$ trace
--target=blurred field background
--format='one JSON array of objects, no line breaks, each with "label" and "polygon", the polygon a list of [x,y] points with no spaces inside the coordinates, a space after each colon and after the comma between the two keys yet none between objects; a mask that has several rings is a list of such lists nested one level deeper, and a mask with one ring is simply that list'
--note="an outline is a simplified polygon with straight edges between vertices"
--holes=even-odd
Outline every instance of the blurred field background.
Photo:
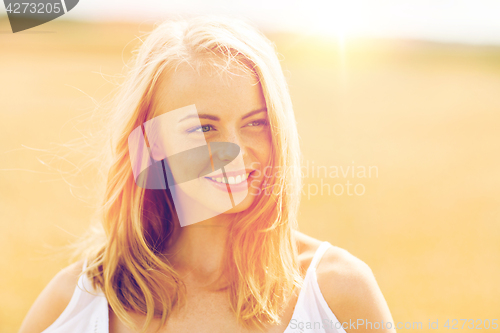
[{"label": "blurred field background", "polygon": [[[439,320],[439,332],[449,331],[442,326],[447,319],[500,319],[500,65],[500,47],[470,46],[402,40],[369,39],[348,41],[342,46],[337,39],[306,35],[269,33],[282,57],[294,104],[305,162],[311,173],[306,177],[299,224],[302,232],[346,249],[370,265],[385,296],[396,322],[422,322],[425,332],[429,321]],[[0,113],[0,332],[15,332],[36,297],[55,274],[70,263],[64,253],[57,253],[57,247],[66,244],[82,234],[89,224],[90,206],[74,197],[61,177],[38,162],[43,152],[25,148],[46,149],[80,136],[73,127],[76,118],[92,110],[94,104],[89,96],[100,102],[114,87],[100,73],[113,76],[120,73],[136,42],[133,38],[152,28],[144,24],[70,22],[59,19],[25,33],[11,34],[9,24],[4,18],[0,25]],[[339,173],[339,178],[311,177],[313,165],[337,168],[377,166],[378,173],[366,178]],[[325,184],[362,184],[365,190],[363,195],[334,194],[320,193],[321,180]]]}]

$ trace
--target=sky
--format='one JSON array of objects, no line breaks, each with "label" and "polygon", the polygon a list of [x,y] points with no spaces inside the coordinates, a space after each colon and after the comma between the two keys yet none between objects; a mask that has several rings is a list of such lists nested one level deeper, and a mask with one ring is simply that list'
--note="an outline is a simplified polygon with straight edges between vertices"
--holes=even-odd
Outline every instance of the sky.
[{"label": "sky", "polygon": [[144,22],[165,18],[171,15],[212,14],[222,14],[248,18],[263,28],[272,30],[331,35],[343,38],[364,37],[379,37],[406,38],[476,44],[493,44],[500,45],[500,0],[285,0],[129,0],[80,0],[77,6],[67,14],[67,18],[83,20],[126,20]]}]

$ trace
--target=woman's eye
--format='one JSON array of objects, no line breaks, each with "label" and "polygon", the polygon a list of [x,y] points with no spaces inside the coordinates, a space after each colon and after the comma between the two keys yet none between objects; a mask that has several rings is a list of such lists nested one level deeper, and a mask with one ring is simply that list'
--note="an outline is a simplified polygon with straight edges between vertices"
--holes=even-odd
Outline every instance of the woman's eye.
[{"label": "woman's eye", "polygon": [[202,126],[199,126],[192,129],[188,130],[189,133],[204,133],[209,131],[213,129],[214,128],[210,125],[206,125]]},{"label": "woman's eye", "polygon": [[263,126],[267,125],[267,121],[265,120],[255,120],[257,121],[250,122],[248,125],[248,126],[253,127],[259,126]]},{"label": "woman's eye", "polygon": [[208,132],[212,127],[213,126],[207,125],[203,126],[201,126],[201,132]]}]

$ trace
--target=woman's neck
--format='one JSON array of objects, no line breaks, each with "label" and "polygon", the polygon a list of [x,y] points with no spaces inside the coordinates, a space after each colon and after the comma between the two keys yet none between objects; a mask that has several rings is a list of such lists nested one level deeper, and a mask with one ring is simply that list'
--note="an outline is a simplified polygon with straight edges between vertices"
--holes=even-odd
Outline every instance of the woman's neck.
[{"label": "woman's neck", "polygon": [[221,271],[231,220],[231,216],[223,215],[211,219],[183,227],[177,224],[171,237],[165,253],[170,263],[177,272],[179,272],[185,283],[200,285],[208,285],[218,280],[223,272]]}]

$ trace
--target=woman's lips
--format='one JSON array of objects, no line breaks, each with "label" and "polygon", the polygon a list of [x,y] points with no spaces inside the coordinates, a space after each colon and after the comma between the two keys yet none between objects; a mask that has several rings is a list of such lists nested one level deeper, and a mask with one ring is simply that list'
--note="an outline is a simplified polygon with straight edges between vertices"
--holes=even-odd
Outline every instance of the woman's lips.
[{"label": "woman's lips", "polygon": [[223,176],[223,174],[216,175],[212,177],[203,177],[215,187],[219,189],[228,192],[228,187],[231,192],[237,192],[249,189],[248,188],[248,185],[253,178],[253,171],[248,173],[234,173],[236,172],[230,173],[231,172],[226,173],[227,178]]}]

